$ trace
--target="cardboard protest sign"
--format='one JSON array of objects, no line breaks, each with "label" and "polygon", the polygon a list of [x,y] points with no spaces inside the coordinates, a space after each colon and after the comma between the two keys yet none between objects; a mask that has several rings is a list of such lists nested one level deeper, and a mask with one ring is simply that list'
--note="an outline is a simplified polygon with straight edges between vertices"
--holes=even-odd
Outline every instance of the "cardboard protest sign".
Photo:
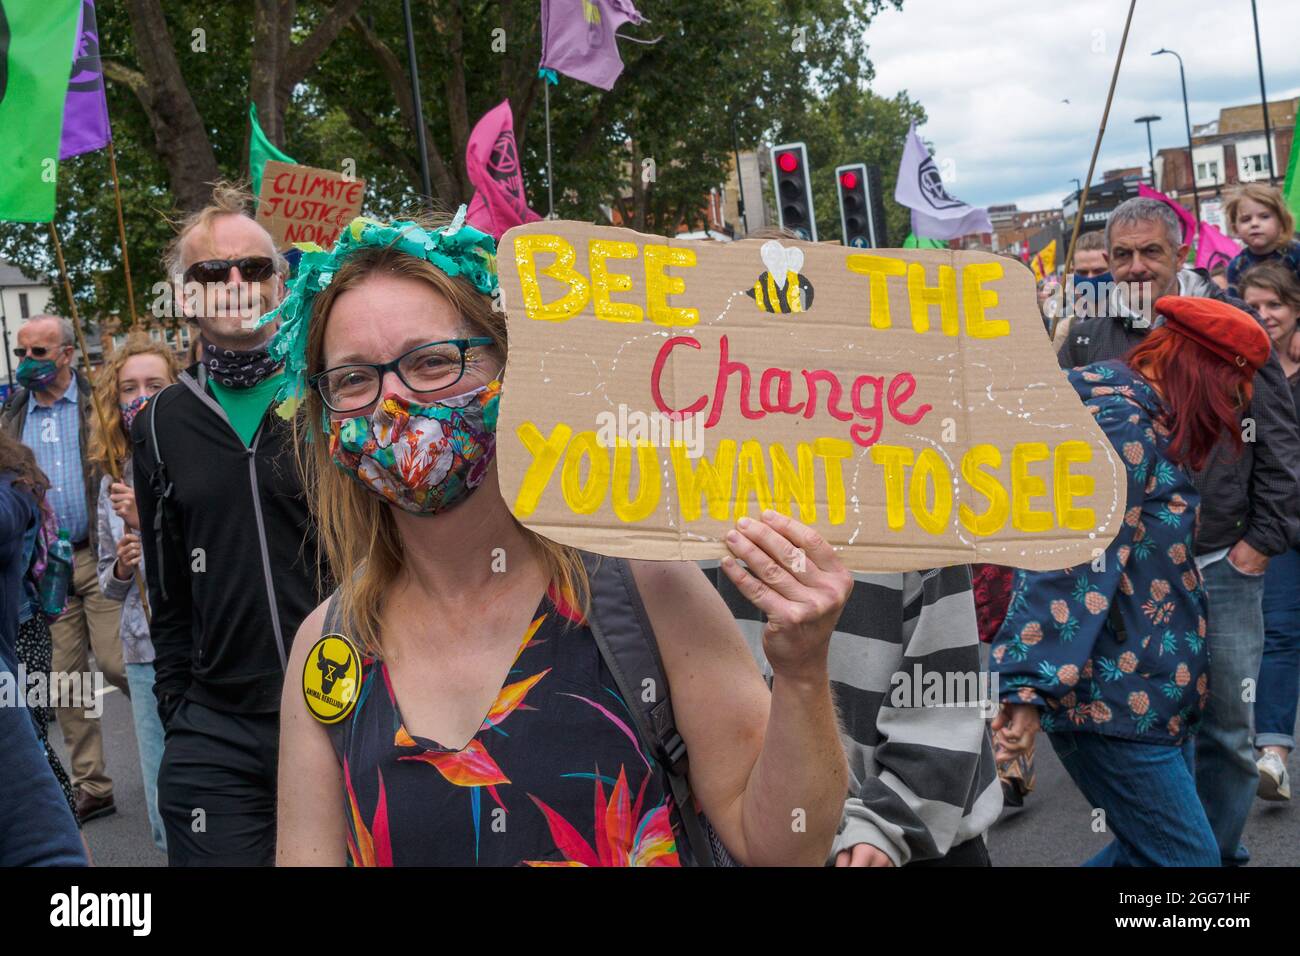
[{"label": "cardboard protest sign", "polygon": [[256,218],[271,234],[277,249],[284,249],[297,242],[311,242],[329,250],[341,230],[360,213],[365,191],[365,180],[347,177],[335,171],[268,160],[263,169]]},{"label": "cardboard protest sign", "polygon": [[790,240],[725,243],[676,241],[618,229],[551,220],[512,228],[502,239],[498,261],[511,343],[497,430],[502,495],[522,523],[551,539],[605,554],[652,559],[707,559],[728,554],[721,539],[739,516],[773,508],[816,527],[854,570],[905,570],[982,560],[1035,570],[1092,562],[1115,536],[1125,508],[1125,467],[1058,367],[1037,311],[1033,279],[1023,264],[986,253],[942,250],[862,250]]}]

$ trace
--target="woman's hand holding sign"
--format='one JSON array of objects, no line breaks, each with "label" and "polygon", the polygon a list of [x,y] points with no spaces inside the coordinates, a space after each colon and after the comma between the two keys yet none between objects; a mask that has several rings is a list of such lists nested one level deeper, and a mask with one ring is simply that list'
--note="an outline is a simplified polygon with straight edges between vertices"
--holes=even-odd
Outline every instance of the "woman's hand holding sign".
[{"label": "woman's hand holding sign", "polygon": [[768,618],[763,635],[765,653],[776,675],[790,679],[826,679],[826,659],[830,637],[853,588],[853,579],[831,547],[820,534],[796,520],[770,510],[764,512],[761,521],[740,517],[734,530],[725,535],[732,556],[722,558],[722,569],[743,595]]}]

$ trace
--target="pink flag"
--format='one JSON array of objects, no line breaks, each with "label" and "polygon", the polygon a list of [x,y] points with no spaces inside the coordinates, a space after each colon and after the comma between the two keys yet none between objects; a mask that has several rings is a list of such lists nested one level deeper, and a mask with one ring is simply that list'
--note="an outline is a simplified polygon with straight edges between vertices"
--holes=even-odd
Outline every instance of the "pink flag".
[{"label": "pink flag", "polygon": [[467,210],[467,221],[477,228],[492,235],[498,241],[510,227],[542,218],[528,207],[520,166],[509,101],[505,100],[482,117],[475,126],[469,138],[466,151],[467,173],[476,190]]},{"label": "pink flag", "polygon": [[1195,218],[1187,209],[1164,194],[1155,190],[1144,184],[1139,184],[1139,196],[1143,198],[1155,199],[1168,205],[1177,215],[1182,224],[1183,230],[1182,242],[1190,245],[1197,233]]},{"label": "pink flag", "polygon": [[1241,247],[1233,240],[1225,235],[1213,225],[1202,221],[1200,225],[1196,248],[1195,267],[1210,269],[1221,264],[1226,267],[1231,260],[1241,251]]},{"label": "pink flag", "polygon": [[542,47],[541,68],[554,70],[572,78],[609,91],[624,69],[615,38],[616,30],[625,23],[641,24],[645,20],[630,0],[541,0]]}]

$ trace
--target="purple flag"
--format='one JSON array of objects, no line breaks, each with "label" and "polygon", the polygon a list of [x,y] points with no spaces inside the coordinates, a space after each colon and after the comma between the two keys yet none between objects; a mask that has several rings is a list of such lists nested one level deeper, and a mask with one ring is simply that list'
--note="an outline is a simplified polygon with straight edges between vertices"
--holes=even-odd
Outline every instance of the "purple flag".
[{"label": "purple flag", "polygon": [[630,0],[541,0],[542,49],[541,68],[552,69],[572,78],[606,90],[611,89],[624,68],[614,36],[618,28],[628,22],[639,24],[645,21]]},{"label": "purple flag", "polygon": [[75,45],[69,83],[65,103],[60,160],[103,148],[112,140],[106,104],[101,63],[99,38],[93,0],[82,0],[78,39]]}]

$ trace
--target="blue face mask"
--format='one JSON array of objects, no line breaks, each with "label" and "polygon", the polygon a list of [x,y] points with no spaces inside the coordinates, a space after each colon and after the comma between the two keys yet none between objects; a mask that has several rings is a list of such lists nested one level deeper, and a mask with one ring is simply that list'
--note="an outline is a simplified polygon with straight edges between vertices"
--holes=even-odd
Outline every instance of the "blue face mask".
[{"label": "blue face mask", "polygon": [[1094,294],[1100,291],[1098,287],[1103,283],[1108,283],[1113,282],[1112,274],[1108,271],[1094,277],[1084,277],[1076,273],[1074,276],[1074,287],[1076,291],[1085,288],[1090,288]]}]

